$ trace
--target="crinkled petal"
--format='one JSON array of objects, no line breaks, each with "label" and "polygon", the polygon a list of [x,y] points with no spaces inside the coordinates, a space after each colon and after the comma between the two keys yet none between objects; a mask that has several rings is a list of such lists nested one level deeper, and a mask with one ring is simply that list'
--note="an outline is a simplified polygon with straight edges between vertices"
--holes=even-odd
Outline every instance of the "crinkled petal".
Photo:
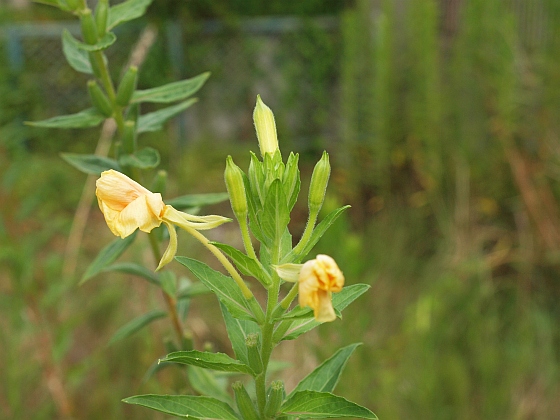
[{"label": "crinkled petal", "polygon": [[323,290],[319,290],[317,294],[317,298],[318,302],[317,306],[313,308],[316,321],[321,322],[330,322],[335,321],[336,317],[332,303],[331,293]]},{"label": "crinkled petal", "polygon": [[147,202],[146,196],[144,195],[131,202],[125,209],[121,211],[116,226],[116,230],[120,233],[121,237],[125,237],[129,235],[137,228],[145,232],[149,232],[160,225],[162,221],[160,218],[153,214]]},{"label": "crinkled petal", "polygon": [[319,254],[316,259],[316,271],[321,283],[321,289],[334,292],[338,292],[342,289],[345,280],[342,271],[341,271],[333,258],[327,255]]},{"label": "crinkled petal", "polygon": [[299,303],[302,308],[308,306],[314,309],[318,304],[317,292],[319,289],[319,283],[317,277],[315,276],[314,269],[315,260],[310,260],[303,264],[300,273],[298,283],[299,281]]},{"label": "crinkled petal", "polygon": [[169,232],[170,240],[168,246],[163,255],[156,270],[157,271],[167,264],[172,261],[176,254],[177,250],[177,243],[178,245],[177,234],[175,228],[175,226],[168,222],[164,222]]},{"label": "crinkled petal", "polygon": [[99,206],[104,216],[106,223],[110,229],[113,234],[117,236],[121,236],[119,231],[116,226],[119,217],[120,211],[113,210],[108,207],[105,203],[98,199]]},{"label": "crinkled petal", "polygon": [[122,173],[113,170],[103,171],[100,178],[96,182],[96,194],[99,200],[103,201],[111,209],[119,211],[123,210],[133,201],[142,195],[151,194],[151,192],[139,184]]}]

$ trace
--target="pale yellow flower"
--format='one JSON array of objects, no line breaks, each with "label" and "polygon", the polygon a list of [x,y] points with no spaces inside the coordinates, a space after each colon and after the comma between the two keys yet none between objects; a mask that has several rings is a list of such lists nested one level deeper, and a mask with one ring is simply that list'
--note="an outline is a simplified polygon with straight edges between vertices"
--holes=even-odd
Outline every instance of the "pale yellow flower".
[{"label": "pale yellow flower", "polygon": [[332,293],[340,292],[344,284],[345,280],[343,274],[334,260],[330,256],[319,254],[316,259],[310,260],[303,264],[285,264],[274,267],[280,277],[287,281],[298,281],[299,287],[299,303],[300,307],[311,307],[314,311],[314,316],[317,321],[322,322],[329,322],[335,320],[336,316],[332,303]]},{"label": "pale yellow flower", "polygon": [[177,210],[169,205],[165,205],[160,194],[151,192],[127,176],[115,170],[103,171],[96,183],[96,192],[99,206],[111,231],[117,236],[124,238],[131,235],[137,228],[147,233],[164,223],[168,229],[170,236],[170,242],[159,264],[158,269],[172,260],[177,250],[177,235],[175,229],[175,225],[187,230],[192,229],[201,230],[212,229],[231,219],[218,216],[195,216]]}]

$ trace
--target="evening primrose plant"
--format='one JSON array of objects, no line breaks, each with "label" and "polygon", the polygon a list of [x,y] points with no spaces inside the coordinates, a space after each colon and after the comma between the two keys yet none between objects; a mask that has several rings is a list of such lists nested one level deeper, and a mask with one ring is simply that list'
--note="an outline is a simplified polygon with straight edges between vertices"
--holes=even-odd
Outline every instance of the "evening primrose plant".
[{"label": "evening primrose plant", "polygon": [[[252,153],[246,173],[227,156],[224,176],[227,193],[187,195],[164,200],[166,179],[165,171],[154,171],[159,165],[159,152],[151,147],[140,147],[139,134],[161,129],[166,121],[195,103],[191,96],[200,89],[208,77],[207,73],[185,80],[145,90],[137,89],[138,67],[131,66],[124,70],[118,83],[112,80],[104,51],[116,41],[114,27],[143,15],[152,0],[128,0],[111,7],[107,0],[99,0],[93,12],[84,0],[40,0],[77,16],[81,23],[81,41],[65,30],[62,36],[63,51],[70,65],[76,70],[92,76],[87,85],[92,107],[75,114],[29,123],[37,127],[60,128],[79,128],[94,127],[113,119],[117,128],[113,157],[67,154],[62,157],[79,170],[96,176],[96,195],[99,208],[109,229],[117,238],[103,249],[84,273],[81,283],[109,271],[124,272],[149,281],[161,291],[167,311],[153,310],[133,320],[114,334],[111,343],[127,337],[157,319],[168,317],[177,337],[166,345],[168,354],[155,362],[150,372],[173,365],[186,369],[187,395],[137,395],[122,400],[175,416],[203,419],[377,418],[370,410],[332,393],[349,358],[359,343],[343,347],[309,374],[293,390],[286,390],[281,380],[270,381],[273,349],[283,341],[292,340],[326,322],[338,322],[342,311],[370,287],[363,284],[344,286],[345,278],[334,259],[326,255],[307,256],[321,237],[347,207],[337,209],[318,222],[330,174],[329,155],[325,152],[313,170],[308,195],[309,217],[301,238],[294,242],[289,229],[290,215],[299,195],[301,185],[297,154],[292,153],[284,160],[279,147],[273,113],[258,96],[253,116],[261,156]],[[190,299],[202,293],[215,293],[221,310],[234,356],[195,349],[184,326]],[[233,220],[219,215],[199,215],[200,208],[229,198],[242,238],[243,250],[208,239],[203,232]],[[178,254],[178,233],[187,234],[199,241],[219,262],[225,272],[215,270],[203,262]],[[155,261],[153,265],[116,261],[135,241],[137,236],[146,236]],[[198,282],[177,276],[171,268],[173,259],[189,269]],[[141,105],[146,102],[164,104],[164,108],[145,114],[141,114]],[[260,303],[253,292],[256,287],[264,289],[266,300]]]}]

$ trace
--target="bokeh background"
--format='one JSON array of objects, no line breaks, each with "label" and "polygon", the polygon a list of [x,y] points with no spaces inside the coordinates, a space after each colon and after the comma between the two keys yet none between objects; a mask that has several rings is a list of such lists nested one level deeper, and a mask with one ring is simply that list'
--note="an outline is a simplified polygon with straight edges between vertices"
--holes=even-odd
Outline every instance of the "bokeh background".
[{"label": "bokeh background", "polygon": [[[333,169],[325,212],[345,203],[353,206],[315,248],[336,258],[350,283],[370,283],[371,290],[345,311],[343,320],[319,327],[296,342],[282,343],[275,357],[291,364],[285,376],[288,388],[342,345],[364,342],[350,361],[336,392],[371,409],[382,419],[560,419],[560,3],[556,0],[268,0],[155,0],[145,19],[124,25],[108,55],[117,75],[142,30],[150,24],[158,35],[140,71],[140,88],[148,88],[211,70],[212,76],[197,96],[201,100],[160,132],[144,135],[140,141],[158,148],[171,178],[167,196],[224,191],[223,172],[226,154],[246,169],[249,150],[258,151],[251,118],[257,92],[275,112],[282,151],[299,151],[303,180],[307,180],[323,149],[329,150]],[[77,30],[76,21],[55,9],[21,0],[1,0],[0,15],[0,419],[161,419],[153,412],[121,403],[119,399],[138,393],[173,393],[181,389],[182,373],[168,369],[144,381],[145,372],[165,351],[162,343],[172,334],[164,320],[111,347],[106,344],[117,329],[135,316],[162,305],[159,294],[143,281],[117,274],[101,275],[78,288],[78,279],[99,250],[113,239],[93,201],[83,240],[77,246],[77,270],[65,270],[66,243],[86,177],[62,161],[59,152],[94,153],[99,134],[98,130],[51,130],[26,127],[22,122],[75,112],[87,107],[86,76],[73,71],[65,62],[59,41],[62,28]],[[187,325],[198,348],[208,345],[219,351],[230,351],[214,297],[204,295],[193,302]],[[305,182],[290,226],[295,237],[301,234],[306,218]],[[211,261],[208,254],[184,237],[179,252]],[[240,240],[233,225],[211,233],[215,238],[235,244]],[[124,257],[135,260],[149,258],[140,245]],[[231,215],[225,202],[204,211]]]}]

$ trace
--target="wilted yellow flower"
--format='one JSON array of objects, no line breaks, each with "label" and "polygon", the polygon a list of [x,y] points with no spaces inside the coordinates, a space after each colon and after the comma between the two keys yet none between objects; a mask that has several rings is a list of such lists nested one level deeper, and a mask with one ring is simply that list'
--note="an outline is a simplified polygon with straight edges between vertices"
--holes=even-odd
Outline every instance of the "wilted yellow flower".
[{"label": "wilted yellow flower", "polygon": [[304,263],[301,269],[299,277],[299,303],[301,307],[310,306],[314,311],[315,319],[320,322],[329,322],[335,320],[336,316],[332,304],[331,292],[340,292],[344,284],[344,276],[334,260],[329,256],[319,254],[315,260],[311,260]]},{"label": "wilted yellow flower", "polygon": [[314,311],[314,316],[317,321],[322,322],[329,322],[335,320],[336,316],[332,304],[332,292],[340,292],[344,284],[345,280],[343,274],[334,260],[330,256],[319,254],[316,259],[310,260],[303,264],[283,264],[275,267],[276,271],[281,278],[287,281],[295,282],[297,280],[299,284],[299,305],[302,307],[311,307]]},{"label": "wilted yellow flower", "polygon": [[169,228],[170,242],[159,264],[158,269],[172,260],[176,252],[177,246],[177,236],[174,225],[187,229],[205,230],[216,227],[230,219],[219,216],[195,216],[177,210],[171,206],[164,203],[160,193],[153,193],[125,175],[114,170],[103,171],[96,183],[96,193],[99,205],[108,226],[115,235],[124,238],[128,236],[138,229],[148,233],[163,223]]}]

